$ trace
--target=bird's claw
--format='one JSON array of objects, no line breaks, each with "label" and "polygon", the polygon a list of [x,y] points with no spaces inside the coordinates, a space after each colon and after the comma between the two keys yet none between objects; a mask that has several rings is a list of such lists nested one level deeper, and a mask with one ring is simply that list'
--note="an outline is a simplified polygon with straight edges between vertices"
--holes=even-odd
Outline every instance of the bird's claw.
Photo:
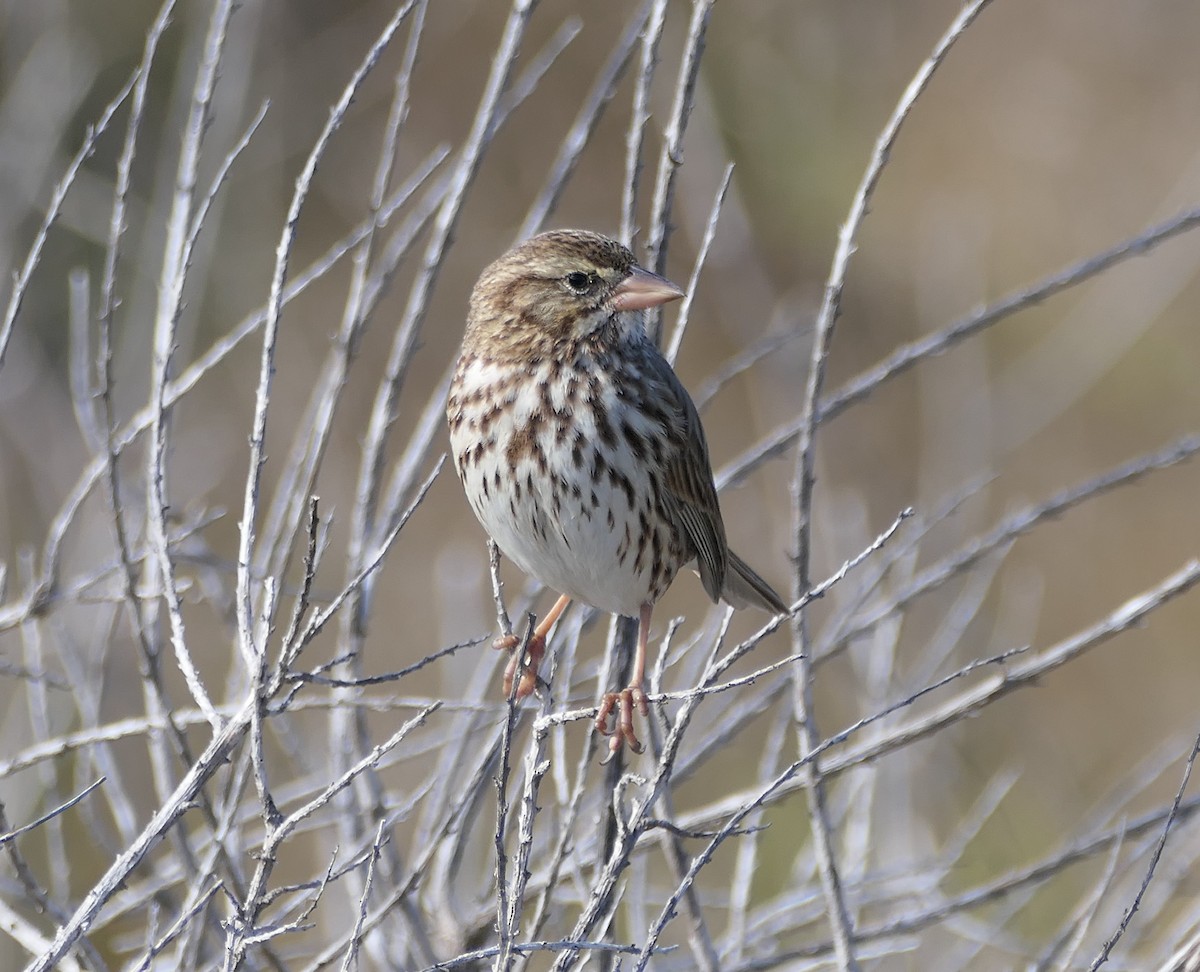
[{"label": "bird's claw", "polygon": [[545,639],[534,632],[530,637],[526,651],[522,652],[518,650],[522,644],[522,639],[514,634],[505,635],[494,640],[492,647],[497,650],[513,651],[504,675],[503,688],[506,698],[512,695],[513,681],[519,668],[521,673],[514,698],[518,700],[524,699],[533,693],[538,683],[538,670],[546,648]]},{"label": "bird's claw", "polygon": [[[634,726],[634,712],[635,706],[644,718],[648,717],[649,711],[647,698],[640,685],[630,685],[620,692],[610,692],[604,695],[595,718],[595,727],[598,732],[609,737],[609,747],[610,753],[605,762],[617,753],[626,743],[632,752],[639,755],[644,751],[644,747],[637,737]],[[610,730],[608,723],[609,717],[616,711],[616,718]]]}]

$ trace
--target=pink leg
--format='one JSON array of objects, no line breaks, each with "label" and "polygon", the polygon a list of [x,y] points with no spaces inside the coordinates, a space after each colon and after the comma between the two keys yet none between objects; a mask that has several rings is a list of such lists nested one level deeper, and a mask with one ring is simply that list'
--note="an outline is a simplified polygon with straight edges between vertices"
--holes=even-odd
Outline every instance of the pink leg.
[{"label": "pink leg", "polygon": [[[615,755],[626,742],[634,753],[642,753],[645,749],[636,736],[634,725],[634,711],[635,707],[645,719],[648,715],[648,702],[643,688],[647,648],[653,604],[646,604],[641,607],[633,671],[630,684],[620,692],[609,692],[603,697],[595,719],[595,727],[602,735],[611,736],[609,743],[610,753]],[[612,730],[608,726],[608,719],[616,710],[617,716]]]},{"label": "pink leg", "polygon": [[[516,694],[517,699],[525,698],[536,689],[537,671],[545,652],[546,640],[552,628],[572,600],[566,595],[562,595],[534,630],[529,642],[526,661],[515,651],[505,671],[503,686],[506,697],[510,694],[514,677],[520,669],[521,675]],[[492,647],[499,650],[512,650],[520,645],[522,639],[514,634],[495,639]]]}]

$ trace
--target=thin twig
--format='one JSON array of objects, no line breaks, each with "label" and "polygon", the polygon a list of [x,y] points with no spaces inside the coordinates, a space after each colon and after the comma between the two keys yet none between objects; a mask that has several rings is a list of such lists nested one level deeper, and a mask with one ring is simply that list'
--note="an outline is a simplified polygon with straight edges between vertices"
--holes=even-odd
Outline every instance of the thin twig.
[{"label": "thin twig", "polygon": [[31,822],[7,833],[0,834],[0,847],[35,829],[70,809],[87,797],[94,790],[105,782],[105,777],[100,777],[79,793]]},{"label": "thin twig", "polygon": [[730,184],[734,168],[731,162],[726,167],[720,184],[714,198],[706,223],[704,233],[678,313],[675,327],[667,344],[664,355],[672,364],[676,360],[688,323],[700,276],[715,236],[716,227],[724,200]]},{"label": "thin twig", "polygon": [[557,156],[551,166],[544,186],[531,205],[518,233],[518,238],[523,239],[539,231],[554,211],[583,151],[588,144],[625,71],[638,40],[642,38],[653,0],[644,0],[643,4],[631,16],[623,34],[614,47],[591,89],[582,102],[573,123],[561,142]]},{"label": "thin twig", "polygon": [[1144,895],[1153,877],[1167,840],[1178,817],[1181,803],[1192,773],[1197,757],[1200,753],[1200,735],[1198,735],[1186,762],[1183,776],[1168,814],[1163,824],[1161,835],[1156,843],[1144,877],[1132,902],[1122,917],[1118,927],[1111,937],[1107,939],[1098,955],[1089,967],[1089,972],[1093,972],[1107,962],[1113,949],[1124,934],[1138,909]]},{"label": "thin twig", "polygon": [[106,105],[93,125],[89,126],[79,147],[53,191],[44,216],[22,265],[14,275],[12,289],[0,325],[0,370],[3,369],[7,348],[31,278],[40,261],[50,230],[58,220],[65,199],[73,185],[83,164],[92,154],[99,136],[107,129],[117,111],[128,98],[144,67],[139,67],[125,83],[114,98]]},{"label": "thin twig", "polygon": [[214,6],[188,111],[168,218],[154,319],[151,394],[153,406],[146,471],[147,481],[147,531],[163,593],[175,657],[194,701],[207,714],[215,730],[220,721],[191,656],[182,614],[182,601],[169,548],[167,523],[169,505],[166,461],[169,411],[166,390],[171,371],[188,267],[185,252],[203,140],[208,128],[209,113],[233,7],[232,0],[221,0]]},{"label": "thin twig", "polygon": [[[657,169],[654,195],[647,232],[646,248],[649,268],[659,273],[665,273],[668,246],[670,238],[677,172],[683,161],[683,145],[695,97],[695,90],[708,26],[715,0],[693,0],[691,16],[674,90],[674,99],[665,131]],[[657,345],[661,339],[661,314],[657,308],[646,313],[646,330]]]},{"label": "thin twig", "polygon": [[[923,361],[942,353],[951,347],[1001,321],[1106,271],[1130,258],[1147,254],[1161,244],[1200,225],[1200,206],[1185,211],[1107,249],[1056,272],[1003,298],[932,334],[899,347],[881,362],[851,379],[821,401],[817,414],[818,424],[824,424],[855,404],[866,399],[882,385]],[[717,471],[715,478],[720,488],[736,486],[763,463],[782,454],[796,442],[801,430],[800,419],[784,425]]]},{"label": "thin twig", "polygon": [[664,27],[668,0],[653,0],[648,20],[641,34],[641,53],[629,123],[626,130],[626,149],[625,174],[622,184],[622,201],[620,239],[632,248],[636,231],[636,214],[642,164],[642,150],[645,137],[645,128],[650,116],[649,93],[658,62],[658,50]]},{"label": "thin twig", "polygon": [[258,512],[260,483],[265,460],[264,443],[280,318],[282,314],[284,288],[297,224],[318,166],[360,88],[413,8],[414,0],[409,0],[396,10],[353,73],[314,144],[297,179],[277,248],[264,327],[250,443],[250,456],[244,493],[238,557],[237,606],[239,645],[248,668],[254,671],[254,660],[266,647],[256,643],[252,626],[252,580],[250,572],[256,535],[255,524]]}]

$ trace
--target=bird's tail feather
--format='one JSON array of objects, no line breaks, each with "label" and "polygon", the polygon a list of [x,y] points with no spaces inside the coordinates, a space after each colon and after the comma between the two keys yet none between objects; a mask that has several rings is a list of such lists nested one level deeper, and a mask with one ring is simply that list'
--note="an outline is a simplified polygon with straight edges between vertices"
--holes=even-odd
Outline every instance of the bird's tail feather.
[{"label": "bird's tail feather", "polygon": [[729,549],[721,596],[726,602],[736,608],[755,606],[774,614],[786,614],[789,608],[777,592],[738,556]]}]

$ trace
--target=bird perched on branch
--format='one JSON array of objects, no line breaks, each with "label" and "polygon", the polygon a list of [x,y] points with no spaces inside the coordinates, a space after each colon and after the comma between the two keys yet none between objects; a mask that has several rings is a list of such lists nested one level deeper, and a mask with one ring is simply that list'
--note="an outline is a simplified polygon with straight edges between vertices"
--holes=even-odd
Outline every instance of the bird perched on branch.
[{"label": "bird perched on branch", "polygon": [[[633,712],[648,713],[643,683],[652,609],[681,568],[694,561],[707,595],[737,607],[754,605],[779,615],[789,610],[777,593],[728,547],[705,439],[697,409],[673,370],[644,331],[643,311],[684,296],[670,281],[637,265],[628,247],[592,231],[562,230],[540,234],[516,246],[485,269],[474,287],[461,351],[449,393],[447,412],[453,458],[472,510],[503,553],[522,570],[562,595],[531,635],[527,662],[515,652],[505,673],[505,689],[523,697],[533,692],[548,633],[572,599],[640,621],[631,684],[604,697],[595,722],[615,753],[624,742],[640,753]],[[499,638],[496,647],[514,648],[518,638]]]}]

